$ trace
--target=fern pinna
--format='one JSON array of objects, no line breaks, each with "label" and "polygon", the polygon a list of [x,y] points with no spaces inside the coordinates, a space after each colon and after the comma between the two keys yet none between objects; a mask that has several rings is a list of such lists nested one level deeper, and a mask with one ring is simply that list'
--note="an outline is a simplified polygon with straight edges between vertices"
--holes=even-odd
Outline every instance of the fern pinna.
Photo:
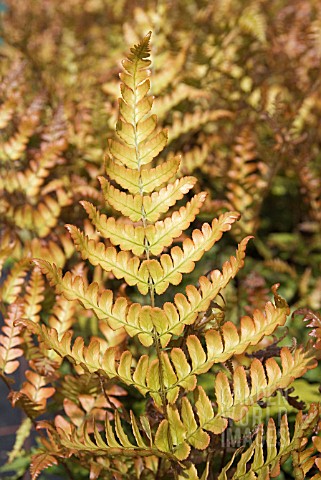
[{"label": "fern pinna", "polygon": [[[101,335],[92,337],[87,347],[81,335],[72,343],[72,332],[67,328],[65,332],[27,318],[22,321],[39,339],[40,343],[74,365],[79,379],[71,384],[76,390],[75,400],[64,401],[65,416],[57,415],[54,422],[41,422],[49,437],[34,456],[32,464],[33,479],[43,468],[70,457],[87,469],[90,464],[90,479],[150,478],[203,479],[224,468],[220,478],[226,478],[224,463],[225,454],[221,439],[230,422],[240,421],[257,402],[272,395],[279,389],[285,390],[292,381],[316,365],[310,349],[299,347],[295,349],[281,348],[279,361],[269,357],[264,363],[255,358],[250,363],[241,355],[285,323],[289,309],[274,287],[275,304],[268,302],[263,311],[255,310],[252,317],[242,316],[238,329],[230,320],[217,325],[210,314],[212,302],[243,267],[248,237],[241,241],[234,256],[225,262],[221,268],[199,278],[198,287],[189,284],[183,293],[178,291],[169,302],[173,287],[181,284],[183,275],[192,272],[197,261],[229,230],[239,217],[237,212],[228,212],[188,234],[187,230],[198,214],[205,199],[203,192],[190,197],[186,203],[171,210],[194,186],[197,178],[177,175],[181,158],[169,157],[166,161],[156,160],[167,144],[167,130],[158,130],[156,116],[151,114],[153,99],[148,94],[150,87],[149,33],[132,51],[123,63],[119,117],[116,127],[116,138],[110,141],[106,164],[107,178],[99,177],[107,205],[118,212],[117,218],[108,217],[87,201],[81,202],[92,224],[101,237],[101,241],[87,235],[71,224],[67,226],[76,248],[84,260],[89,260],[95,271],[102,269],[140,292],[116,295],[97,282],[89,283],[85,277],[74,272],[63,273],[61,269],[44,260],[34,260],[59,295],[94,312],[99,320],[98,330]],[[129,414],[124,403],[116,403],[110,390],[114,387],[124,387],[139,398],[139,407],[132,405]],[[264,464],[265,479],[274,472],[283,457],[277,449],[275,441]],[[102,388],[98,403],[85,396],[75,407],[82,383],[93,381],[93,389]],[[104,334],[106,328],[123,334],[115,338]],[[211,388],[205,387],[202,381],[207,378],[211,381]],[[200,466],[199,472],[194,465],[196,458]],[[235,472],[245,471],[241,465]],[[290,440],[280,446],[287,448]]]}]

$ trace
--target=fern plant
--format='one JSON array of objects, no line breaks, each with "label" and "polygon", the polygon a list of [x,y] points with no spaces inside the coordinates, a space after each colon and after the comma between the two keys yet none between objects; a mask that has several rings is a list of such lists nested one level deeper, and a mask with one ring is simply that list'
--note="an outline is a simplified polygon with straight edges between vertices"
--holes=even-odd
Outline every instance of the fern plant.
[{"label": "fern plant", "polygon": [[[225,457],[224,436],[230,424],[242,420],[253,406],[280,390],[284,393],[294,380],[316,365],[313,349],[309,347],[283,348],[261,360],[251,355],[263,339],[285,324],[290,309],[273,286],[274,304],[268,301],[262,310],[255,309],[251,317],[243,316],[238,326],[215,314],[215,300],[243,266],[246,246],[251,237],[242,240],[233,256],[219,269],[199,278],[198,286],[188,285],[182,290],[183,274],[191,273],[196,264],[221,238],[240,217],[236,212],[227,212],[198,228],[189,231],[205,200],[205,192],[200,192],[181,202],[196,183],[196,178],[187,175],[176,178],[181,158],[172,156],[163,161],[156,160],[167,144],[167,130],[157,130],[157,117],[151,113],[153,99],[148,94],[150,87],[149,33],[131,52],[123,64],[119,117],[116,127],[116,138],[109,141],[109,154],[106,159],[106,177],[99,177],[108,211],[111,207],[118,212],[117,218],[104,214],[88,201],[82,203],[92,226],[84,233],[72,224],[67,226],[77,251],[92,265],[90,273],[81,266],[65,273],[54,263],[40,258],[34,260],[36,266],[25,290],[20,290],[26,270],[19,271],[2,287],[7,303],[12,302],[1,339],[0,355],[1,375],[9,385],[7,376],[16,369],[23,348],[31,366],[21,390],[10,394],[12,404],[23,408],[31,422],[22,428],[29,431],[32,423],[47,431],[32,459],[31,470],[33,480],[48,466],[62,464],[69,476],[90,470],[90,479],[154,478],[205,479],[217,474],[224,478],[233,461]],[[246,464],[255,453],[251,476],[264,464],[265,477],[273,475],[277,467],[292,452],[303,452],[302,439],[308,428],[282,441],[280,449],[276,449],[275,426],[270,422],[269,436],[274,440],[265,460],[257,460],[262,451],[260,435],[236,469],[236,478],[244,478]],[[82,335],[73,338],[72,326],[79,310],[93,312],[99,321],[87,346]],[[45,323],[43,284],[38,266],[56,290],[56,303],[49,318]],[[56,414],[53,422],[37,420],[53,391]],[[108,276],[123,281],[128,287],[113,291],[104,288]],[[60,366],[71,373],[61,381],[58,373]],[[281,425],[281,438],[287,437],[286,418]],[[314,427],[319,414],[316,406],[311,421]],[[128,406],[127,396],[137,401]],[[32,334],[38,336],[39,344],[35,344]],[[63,407],[64,416],[57,412]]]}]

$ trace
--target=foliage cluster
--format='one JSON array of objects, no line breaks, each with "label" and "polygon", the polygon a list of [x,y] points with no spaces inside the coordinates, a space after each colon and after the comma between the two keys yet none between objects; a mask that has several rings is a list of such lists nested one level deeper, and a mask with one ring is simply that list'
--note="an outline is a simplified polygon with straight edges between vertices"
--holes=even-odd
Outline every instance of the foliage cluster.
[{"label": "foliage cluster", "polygon": [[[319,0],[195,1],[70,0],[66,2],[7,0],[2,25],[0,104],[0,296],[3,325],[0,340],[0,375],[9,392],[9,402],[26,413],[6,465],[1,470],[4,478],[21,479],[30,465],[31,479],[46,478],[50,471],[65,479],[222,479],[321,478],[320,403],[319,389],[321,337],[321,201],[320,117],[321,9]],[[20,386],[12,378],[19,367],[26,378]],[[36,432],[36,444],[30,449],[23,449],[26,440]]]}]

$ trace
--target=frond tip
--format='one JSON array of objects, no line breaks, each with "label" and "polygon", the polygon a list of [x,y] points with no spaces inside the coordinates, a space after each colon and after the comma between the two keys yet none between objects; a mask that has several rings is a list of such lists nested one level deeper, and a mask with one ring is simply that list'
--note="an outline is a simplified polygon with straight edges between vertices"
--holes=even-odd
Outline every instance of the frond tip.
[{"label": "frond tip", "polygon": [[131,53],[131,55],[129,55],[129,59],[133,60],[136,57],[140,59],[144,59],[149,57],[150,55],[150,41],[152,33],[150,30],[148,33],[139,44],[135,45],[130,49]]}]

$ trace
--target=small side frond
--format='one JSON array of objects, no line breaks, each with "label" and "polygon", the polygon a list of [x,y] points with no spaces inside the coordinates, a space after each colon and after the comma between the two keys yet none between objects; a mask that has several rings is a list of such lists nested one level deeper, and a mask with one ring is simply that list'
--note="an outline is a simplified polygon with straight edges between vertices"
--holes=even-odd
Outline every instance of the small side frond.
[{"label": "small side frond", "polygon": [[[256,438],[252,444],[242,455],[236,466],[236,470],[232,478],[226,475],[231,466],[231,463],[224,468],[218,478],[218,480],[226,480],[230,478],[234,480],[247,480],[277,477],[280,473],[280,467],[287,459],[290,455],[294,456],[299,455],[303,461],[311,453],[311,449],[303,450],[306,443],[306,438],[315,426],[318,420],[320,413],[320,407],[313,403],[305,416],[299,411],[296,420],[294,433],[291,440],[286,414],[282,417],[279,429],[279,440],[276,427],[274,420],[271,418],[268,423],[266,431],[266,448],[263,447],[263,438],[264,430],[263,425],[260,425]],[[306,473],[312,466],[315,458],[311,457],[304,467]]]},{"label": "small side frond", "polygon": [[[151,193],[158,187],[167,182],[176,175],[181,160],[179,156],[176,156],[162,163],[154,168],[142,167],[141,171],[129,169],[121,165],[116,163],[111,158],[107,159],[106,166],[106,172],[109,177],[116,182],[123,188],[128,190],[130,194],[147,193]],[[139,176],[142,179],[139,181]]]},{"label": "small side frond", "polygon": [[196,184],[196,178],[192,177],[185,177],[176,180],[157,192],[153,192],[150,196],[134,195],[127,194],[119,190],[113,186],[105,178],[101,177],[100,178],[106,202],[125,216],[130,218],[134,222],[142,220],[142,209],[144,209],[146,221],[156,222],[160,217],[164,213],[187,193]]},{"label": "small side frond", "polygon": [[32,271],[30,280],[26,288],[26,293],[24,296],[25,305],[24,310],[24,317],[34,322],[39,322],[40,318],[39,313],[41,309],[41,302],[45,299],[43,294],[44,290],[44,282],[42,274],[40,270],[36,266]]},{"label": "small side frond", "polygon": [[194,230],[192,234],[192,239],[185,239],[181,248],[176,246],[171,249],[170,254],[162,254],[160,257],[160,263],[154,259],[146,262],[157,294],[162,294],[168,287],[170,283],[176,285],[180,283],[182,279],[182,273],[189,273],[195,268],[195,262],[199,260],[203,255],[207,251],[222,237],[223,233],[230,230],[232,225],[240,216],[235,212],[229,212],[221,215],[218,219],[214,219],[211,225],[204,223],[201,230]]},{"label": "small side frond", "polygon": [[[281,368],[273,358],[269,358],[264,365],[257,359],[254,359],[250,368],[250,382],[248,381],[244,367],[241,366],[237,367],[233,375],[233,394],[227,377],[223,372],[219,372],[216,377],[215,384],[216,402],[217,400],[218,410],[217,414],[212,415],[212,420],[208,417],[204,419],[205,423],[202,427],[218,434],[225,430],[227,426],[227,422],[226,418],[230,418],[236,421],[242,419],[247,412],[249,407],[261,399],[266,397],[270,397],[274,392],[280,388],[286,388],[292,383],[294,379],[303,376],[306,371],[315,367],[316,363],[311,357],[310,352],[303,349],[298,349],[292,354],[285,346],[281,351]],[[198,392],[202,396],[203,392]]]},{"label": "small side frond", "polygon": [[22,408],[30,418],[35,418],[46,411],[46,407],[47,399],[51,397],[55,392],[55,388],[51,387],[46,387],[48,380],[34,371],[28,370],[25,373],[27,380],[22,386],[19,392],[11,392],[9,395],[10,400],[13,407],[18,406]]},{"label": "small side frond", "polygon": [[154,225],[149,225],[146,229],[146,235],[149,245],[149,251],[154,255],[159,255],[165,247],[167,247],[171,245],[174,238],[179,237],[184,230],[186,230],[199,212],[201,207],[205,200],[206,194],[202,192],[193,197],[186,205],[181,207],[178,211],[174,211],[170,217],[166,217],[164,220],[156,222]]},{"label": "small side frond", "polygon": [[1,374],[12,374],[19,366],[19,361],[16,359],[23,355],[23,351],[19,346],[23,343],[23,339],[20,334],[21,332],[21,327],[15,325],[15,322],[20,319],[23,313],[23,304],[20,302],[14,302],[8,308],[8,316],[4,320],[4,325],[2,328],[2,333],[0,336],[0,370]]},{"label": "small side frond", "polygon": [[117,220],[113,217],[107,218],[105,214],[100,214],[93,204],[84,200],[81,203],[88,215],[92,223],[99,232],[105,239],[109,239],[114,246],[119,245],[122,250],[132,251],[134,255],[141,256],[145,250],[145,246],[144,242],[145,236],[144,228],[141,226],[135,226],[132,224]]},{"label": "small side frond", "polygon": [[118,252],[114,247],[107,247],[101,242],[98,243],[90,239],[78,229],[71,225],[66,225],[72,237],[76,248],[81,254],[84,260],[88,259],[93,266],[100,265],[106,272],[112,272],[117,279],[124,278],[128,285],[136,285],[142,295],[148,293],[148,277],[149,275],[146,263],[141,263],[138,257],[134,257],[130,256],[129,252],[123,251]]},{"label": "small side frond", "polygon": [[145,441],[141,433],[138,422],[131,411],[131,434],[133,441],[129,439],[128,435],[123,425],[118,411],[115,411],[115,420],[112,425],[107,416],[106,417],[103,437],[98,428],[98,425],[94,425],[94,432],[93,439],[88,435],[86,422],[77,430],[73,425],[68,423],[63,419],[59,417],[56,418],[56,428],[63,446],[77,452],[88,453],[92,455],[101,455],[108,456],[121,455],[125,457],[142,457],[154,455],[164,458],[175,459],[174,455],[168,452],[164,452],[159,448],[155,438],[155,443],[151,437],[148,445]]},{"label": "small side frond", "polygon": [[3,302],[10,304],[14,302],[17,298],[22,288],[23,283],[29,267],[30,267],[30,261],[27,259],[23,259],[14,265],[6,279],[0,289],[0,297]]},{"label": "small side frond", "polygon": [[32,480],[36,480],[40,474],[41,473],[46,469],[51,466],[56,465],[58,465],[58,461],[56,457],[50,453],[48,452],[39,452],[41,453],[34,454],[31,461],[30,468],[31,478]]}]

